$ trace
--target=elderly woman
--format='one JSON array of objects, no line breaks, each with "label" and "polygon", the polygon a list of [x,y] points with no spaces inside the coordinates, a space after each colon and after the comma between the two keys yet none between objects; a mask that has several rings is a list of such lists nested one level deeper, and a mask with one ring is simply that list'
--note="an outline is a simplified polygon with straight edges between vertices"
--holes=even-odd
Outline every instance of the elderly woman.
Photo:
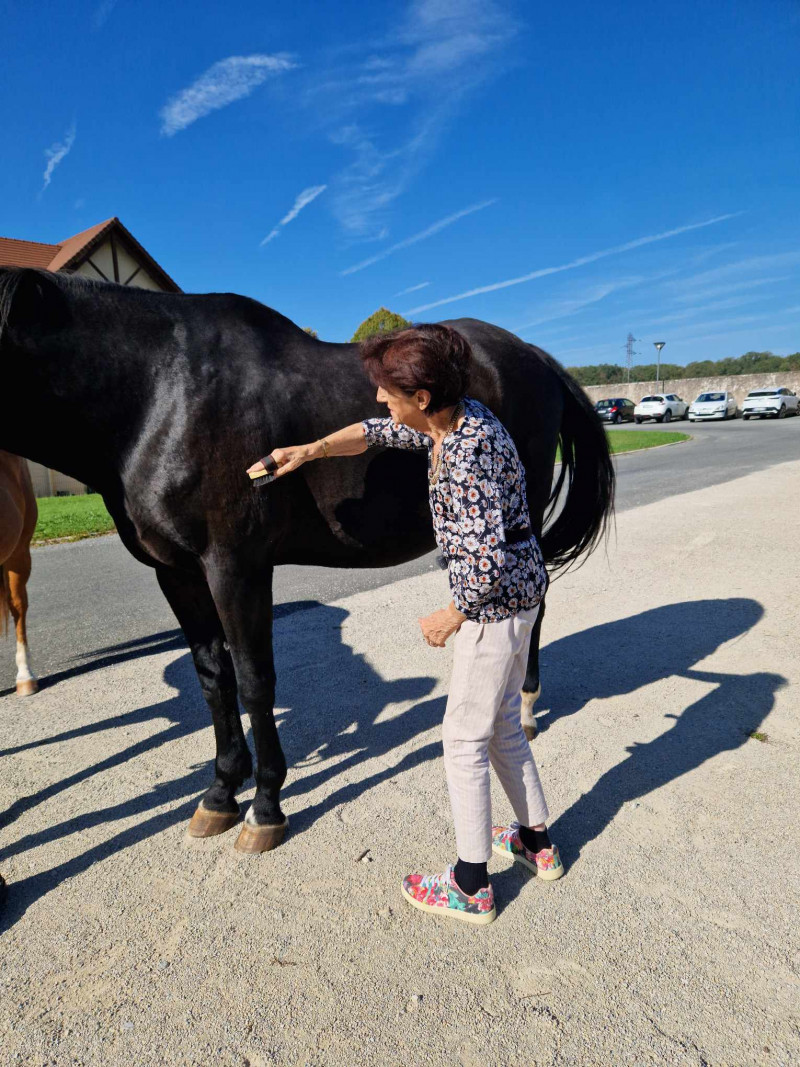
[{"label": "elderly woman", "polygon": [[[363,362],[389,415],[350,425],[312,444],[274,449],[266,465],[280,478],[313,459],[360,454],[371,445],[427,451],[430,504],[436,540],[447,564],[452,603],[419,621],[424,639],[432,647],[442,647],[455,633],[453,670],[443,727],[444,762],[454,821],[458,860],[441,875],[408,874],[401,886],[406,900],[418,909],[475,923],[489,923],[497,916],[486,866],[492,851],[511,857],[544,879],[556,879],[564,873],[557,847],[551,843],[545,825],[548,811],[534,760],[520,723],[520,699],[533,627],[548,581],[540,548],[530,529],[524,471],[511,437],[496,417],[482,404],[466,395],[472,357],[468,342],[452,328],[429,323],[371,339],[362,345]],[[492,826],[489,765],[495,769],[517,818],[510,826]],[[251,477],[265,476],[265,465],[260,461],[248,469]]]}]

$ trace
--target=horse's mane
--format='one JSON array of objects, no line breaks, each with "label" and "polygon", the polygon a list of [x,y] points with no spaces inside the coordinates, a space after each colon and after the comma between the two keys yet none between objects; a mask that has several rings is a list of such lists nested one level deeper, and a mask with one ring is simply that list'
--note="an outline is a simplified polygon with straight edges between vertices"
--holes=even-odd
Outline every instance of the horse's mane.
[{"label": "horse's mane", "polygon": [[[230,302],[234,300],[239,311],[247,307],[255,308],[271,317],[273,325],[282,324],[297,333],[303,333],[298,325],[272,308],[250,297],[228,292],[217,292],[204,294],[170,293],[107,281],[96,280],[76,274],[49,271],[45,269],[29,267],[0,267],[0,344],[2,344],[4,330],[9,321],[15,296],[20,285],[26,279],[36,279],[42,288],[53,286],[65,294],[91,294],[104,297],[120,297],[130,306],[134,307],[141,301],[163,304],[167,301],[172,308],[177,300],[184,308],[190,302],[211,298]],[[305,340],[311,340],[305,333]]]},{"label": "horse's mane", "polygon": [[3,268],[0,272],[0,343],[2,343],[3,334],[9,319],[14,296],[24,272],[24,268]]}]

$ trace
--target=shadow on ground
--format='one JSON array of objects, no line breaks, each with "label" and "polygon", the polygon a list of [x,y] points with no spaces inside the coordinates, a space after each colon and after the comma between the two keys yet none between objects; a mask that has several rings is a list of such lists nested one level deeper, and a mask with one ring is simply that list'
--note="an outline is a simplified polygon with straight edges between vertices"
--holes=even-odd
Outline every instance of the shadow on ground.
[{"label": "shadow on ground", "polygon": [[[612,820],[622,805],[692,770],[719,753],[739,747],[768,714],[785,679],[773,673],[729,674],[693,669],[722,643],[744,634],[760,620],[764,610],[752,599],[730,599],[673,604],[570,635],[542,651],[547,694],[555,695],[538,718],[543,730],[581,709],[588,698],[630,693],[675,675],[704,680],[716,688],[685,709],[664,710],[674,724],[654,741],[630,747],[627,758],[609,771],[556,820],[551,829],[569,863]],[[341,773],[389,752],[442,722],[444,698],[424,700],[436,681],[424,676],[386,680],[341,640],[345,610],[305,601],[282,606],[276,613],[275,638],[278,673],[279,731],[290,769],[283,798],[299,798],[312,788],[323,787],[324,799],[291,813],[293,833],[307,831],[322,813],[342,804],[356,802],[375,786],[439,756],[439,738],[407,754],[399,762],[358,781],[336,784]],[[150,786],[136,797],[92,811],[23,836],[0,853],[0,860],[105,824],[138,819],[106,840],[53,867],[10,885],[0,927],[10,927],[34,901],[102,859],[189,819],[199,796],[214,777],[210,761],[193,767],[185,776]],[[163,719],[164,729],[13,803],[0,819],[3,826],[82,781],[114,771],[136,756],[207,727],[209,718],[188,653],[167,666],[163,679],[176,690],[175,696],[118,717],[90,723],[4,753],[48,745],[131,724]],[[139,643],[97,650],[99,665],[152,654],[172,647],[180,631],[170,631]],[[522,880],[503,872],[503,896],[516,895]],[[401,714],[384,719],[381,714],[392,705],[417,701]],[[291,769],[319,768],[299,779]],[[97,660],[76,667],[77,672],[98,668]],[[290,625],[283,621],[300,611],[308,613]]]},{"label": "shadow on ground", "polygon": [[565,637],[542,650],[542,671],[547,689],[536,720],[541,731],[553,727],[561,719],[580,711],[589,699],[626,695],[673,676],[705,681],[715,688],[683,710],[664,705],[664,717],[674,724],[651,742],[630,745],[627,757],[607,772],[550,827],[567,862],[574,862],[583,847],[605,828],[624,805],[697,768],[717,754],[739,748],[772,710],[776,691],[788,683],[782,675],[770,672],[724,673],[694,668],[724,643],[748,633],[763,617],[763,607],[748,597],[693,601],[671,604]]}]

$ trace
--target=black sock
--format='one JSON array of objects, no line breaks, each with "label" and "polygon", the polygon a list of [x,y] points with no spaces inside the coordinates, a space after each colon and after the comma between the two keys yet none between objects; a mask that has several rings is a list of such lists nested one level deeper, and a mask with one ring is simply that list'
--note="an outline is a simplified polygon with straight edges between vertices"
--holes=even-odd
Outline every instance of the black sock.
[{"label": "black sock", "polygon": [[520,838],[524,846],[530,851],[537,855],[543,849],[548,849],[552,847],[547,829],[541,830],[534,830],[526,827],[520,826],[519,830]]},{"label": "black sock", "polygon": [[455,880],[459,888],[468,896],[473,896],[481,889],[488,887],[489,881],[486,863],[472,863],[458,859],[454,869]]}]

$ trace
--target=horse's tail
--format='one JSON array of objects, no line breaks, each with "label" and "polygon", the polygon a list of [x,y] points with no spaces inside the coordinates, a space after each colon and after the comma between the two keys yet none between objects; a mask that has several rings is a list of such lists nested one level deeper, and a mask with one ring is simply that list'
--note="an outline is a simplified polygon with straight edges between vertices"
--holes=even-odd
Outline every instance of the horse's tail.
[{"label": "horse's tail", "polygon": [[10,599],[7,570],[1,562],[0,565],[0,632],[4,638],[8,631],[8,622],[10,611]]},{"label": "horse's tail", "polygon": [[561,469],[550,496],[545,516],[545,524],[556,512],[563,489],[566,484],[566,495],[562,508],[543,534],[542,549],[545,560],[552,571],[562,571],[576,562],[582,555],[590,553],[605,532],[614,507],[615,475],[605,431],[586,393],[558,362],[552,359],[551,364],[561,383],[564,399],[564,407],[559,434]]}]

